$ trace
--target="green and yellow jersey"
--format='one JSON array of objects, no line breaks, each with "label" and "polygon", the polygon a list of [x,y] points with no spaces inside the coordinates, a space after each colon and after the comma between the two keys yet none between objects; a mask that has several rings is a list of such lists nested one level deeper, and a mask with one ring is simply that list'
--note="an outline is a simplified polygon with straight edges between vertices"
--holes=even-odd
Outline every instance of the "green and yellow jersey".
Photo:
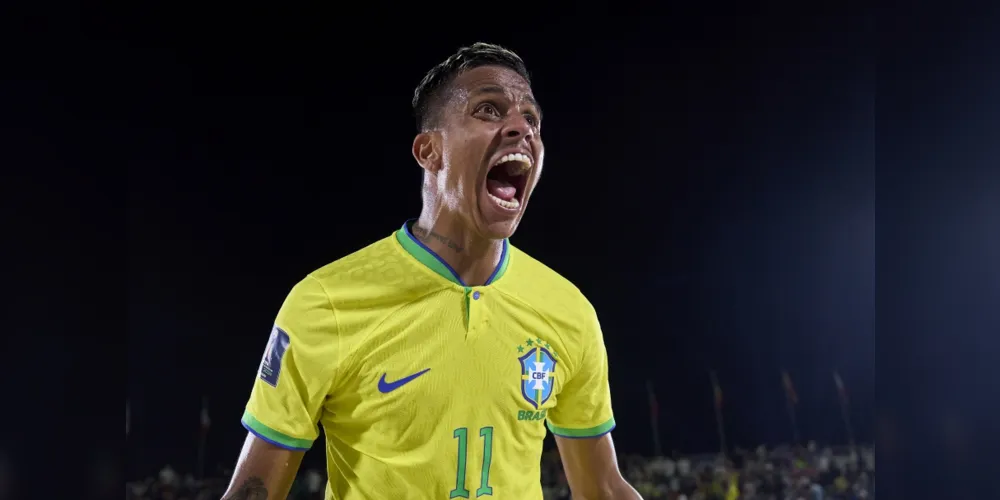
[{"label": "green and yellow jersey", "polygon": [[328,475],[327,499],[449,499],[458,498],[541,499],[540,460],[546,427],[555,435],[571,438],[597,437],[614,429],[605,345],[595,310],[578,289],[567,280],[505,241],[502,259],[485,286],[467,286],[447,264],[411,234],[409,222],[392,235],[312,273],[293,287],[279,311],[242,422],[256,436],[278,446],[302,451],[311,447],[321,423],[325,432]]}]

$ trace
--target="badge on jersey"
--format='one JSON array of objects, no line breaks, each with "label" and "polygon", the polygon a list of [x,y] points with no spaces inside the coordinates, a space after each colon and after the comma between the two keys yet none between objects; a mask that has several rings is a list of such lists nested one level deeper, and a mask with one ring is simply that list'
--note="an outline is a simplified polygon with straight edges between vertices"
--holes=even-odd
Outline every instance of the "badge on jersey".
[{"label": "badge on jersey", "polygon": [[[537,409],[549,400],[553,390],[554,383],[556,360],[549,344],[544,344],[541,339],[530,339],[525,342],[528,351],[519,358],[521,370],[521,386],[522,396]],[[524,351],[524,346],[518,346],[519,353]]]},{"label": "badge on jersey", "polygon": [[287,333],[275,325],[271,332],[267,345],[259,370],[259,378],[273,387],[277,387],[283,357],[290,343],[290,339]]}]

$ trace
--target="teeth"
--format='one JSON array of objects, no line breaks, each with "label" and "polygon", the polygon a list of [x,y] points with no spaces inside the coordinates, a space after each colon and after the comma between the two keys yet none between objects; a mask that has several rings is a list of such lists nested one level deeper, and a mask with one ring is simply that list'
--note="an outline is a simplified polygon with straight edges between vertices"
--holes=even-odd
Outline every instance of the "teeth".
[{"label": "teeth", "polygon": [[500,158],[493,166],[505,163],[508,163],[507,172],[510,175],[517,175],[531,168],[532,164],[532,161],[530,157],[521,153],[509,153]]},{"label": "teeth", "polygon": [[502,207],[513,210],[519,208],[520,203],[518,199],[514,198],[509,201],[504,200],[497,197],[489,193],[487,193],[490,198]]}]

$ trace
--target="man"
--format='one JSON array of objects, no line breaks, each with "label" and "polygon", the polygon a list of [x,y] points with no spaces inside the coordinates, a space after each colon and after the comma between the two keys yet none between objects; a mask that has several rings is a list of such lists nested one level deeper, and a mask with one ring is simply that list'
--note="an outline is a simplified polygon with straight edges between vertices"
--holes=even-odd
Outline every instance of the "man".
[{"label": "man", "polygon": [[540,460],[546,425],[554,433],[574,499],[640,498],[619,473],[610,433],[614,426],[603,337],[594,309],[574,285],[507,242],[520,222],[542,170],[541,111],[532,94],[527,70],[519,56],[501,47],[480,43],[462,49],[426,74],[412,100],[419,127],[411,152],[424,171],[422,213],[390,236],[314,272],[294,286],[280,310],[242,421],[249,432],[225,499],[274,499],[286,497],[303,454],[318,436],[318,423],[324,426],[329,480],[327,499],[443,499],[464,498],[541,499]]}]

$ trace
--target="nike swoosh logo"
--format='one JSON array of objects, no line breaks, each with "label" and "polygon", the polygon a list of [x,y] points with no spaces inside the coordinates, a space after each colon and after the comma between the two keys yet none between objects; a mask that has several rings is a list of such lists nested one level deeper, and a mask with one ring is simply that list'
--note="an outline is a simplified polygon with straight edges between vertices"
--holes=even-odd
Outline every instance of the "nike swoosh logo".
[{"label": "nike swoosh logo", "polygon": [[378,383],[378,388],[381,393],[389,393],[403,386],[424,374],[430,370],[429,368],[392,382],[386,382],[386,373],[383,374]]}]

